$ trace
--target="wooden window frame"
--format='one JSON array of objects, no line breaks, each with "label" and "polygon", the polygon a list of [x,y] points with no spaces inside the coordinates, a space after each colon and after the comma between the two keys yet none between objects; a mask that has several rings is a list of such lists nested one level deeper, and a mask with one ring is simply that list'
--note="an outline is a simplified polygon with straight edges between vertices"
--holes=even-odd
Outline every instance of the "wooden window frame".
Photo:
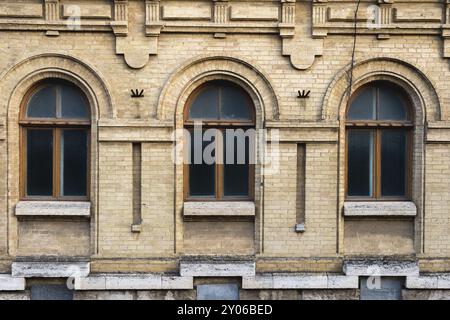
[{"label": "wooden window frame", "polygon": [[[91,168],[91,121],[85,119],[63,118],[27,118],[27,112],[28,106],[31,98],[34,94],[46,86],[51,85],[58,85],[62,81],[47,81],[36,85],[25,95],[21,108],[19,124],[20,128],[19,135],[20,143],[19,147],[20,163],[20,179],[19,183],[20,195],[20,200],[47,201],[90,201],[90,190],[91,178],[90,174]],[[31,196],[27,195],[27,134],[28,129],[49,130],[53,130],[53,163],[52,196]],[[61,185],[61,134],[63,130],[81,130],[86,131],[87,138],[86,191],[86,196],[63,196],[60,189]],[[56,113],[59,117],[61,108],[61,101],[57,96],[57,109]],[[88,99],[82,91],[78,89],[87,106],[89,107]]]},{"label": "wooden window frame", "polygon": [[[407,108],[407,118],[403,121],[375,120],[347,120],[345,130],[345,155],[346,159],[345,166],[345,198],[349,201],[410,201],[412,198],[412,173],[414,142],[414,124],[411,119],[413,119],[412,106],[411,102],[405,93],[401,91],[401,96],[404,103]],[[381,191],[382,182],[381,175],[381,139],[382,133],[391,130],[400,130],[407,133],[406,167],[405,196],[382,196]],[[370,131],[374,133],[373,153],[372,192],[372,196],[348,196],[348,162],[349,156],[348,151],[348,133],[353,130],[361,130]],[[380,109],[379,102],[379,92],[382,87],[388,85],[385,81],[378,81],[382,84],[376,87],[377,91],[375,96],[377,117]],[[355,98],[359,95],[360,91],[375,84],[371,83],[356,90],[349,102],[346,113],[347,115],[351,105]]]},{"label": "wooden window frame", "polygon": [[[255,110],[253,102],[247,92],[242,88],[234,84],[227,81],[212,81],[201,86],[194,91],[187,100],[184,111],[184,129],[193,130],[196,123],[200,122],[203,130],[214,129],[222,132],[222,134],[216,134],[216,159],[223,159],[223,136],[227,129],[255,129]],[[237,120],[199,119],[190,120],[189,113],[192,104],[201,92],[209,88],[224,85],[232,85],[242,91],[247,98],[248,102],[248,107],[251,112],[251,120]],[[219,165],[216,160],[215,167],[215,185],[214,196],[191,196],[189,193],[189,168],[190,164],[183,163],[183,180],[184,200],[187,201],[254,201],[255,187],[254,189],[255,173],[255,164],[249,164],[249,175],[248,184],[249,196],[224,196],[224,165],[222,160]],[[220,102],[221,93],[220,89],[216,108],[220,108]],[[220,109],[218,113],[220,118]],[[184,145],[187,145],[186,140]]]}]

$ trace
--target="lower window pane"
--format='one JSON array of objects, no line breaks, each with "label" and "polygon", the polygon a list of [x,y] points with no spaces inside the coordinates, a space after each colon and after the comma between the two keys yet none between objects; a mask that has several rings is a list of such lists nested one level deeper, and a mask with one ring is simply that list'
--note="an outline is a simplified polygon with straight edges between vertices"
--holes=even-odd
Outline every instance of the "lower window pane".
[{"label": "lower window pane", "polygon": [[407,160],[407,145],[408,143],[407,132],[399,130],[386,130],[382,132],[381,151],[381,196],[394,196],[401,197],[406,195],[406,182],[407,174],[406,176]]},{"label": "lower window pane", "polygon": [[374,132],[367,130],[348,130],[348,196],[371,197],[373,194],[373,155],[374,149],[373,145],[374,141]]},{"label": "lower window pane", "polygon": [[224,134],[224,196],[249,196],[249,138],[242,135],[235,136],[231,133],[235,130],[227,130],[227,134]]},{"label": "lower window pane", "polygon": [[27,151],[26,168],[27,174],[26,178],[27,196],[52,196],[53,184],[53,130],[27,129]]},{"label": "lower window pane", "polygon": [[[189,195],[193,197],[208,197],[215,196],[215,147],[215,137],[208,141],[203,141],[203,136],[202,132],[198,132],[194,135],[194,131],[190,131],[191,136],[190,145],[190,153],[189,157],[190,161],[189,168]],[[212,149],[212,153],[208,151]],[[205,148],[208,148],[205,153]],[[209,156],[211,156],[211,160]]]},{"label": "lower window pane", "polygon": [[87,130],[62,130],[61,141],[61,187],[61,195],[66,196],[87,196],[87,155],[88,151]]}]

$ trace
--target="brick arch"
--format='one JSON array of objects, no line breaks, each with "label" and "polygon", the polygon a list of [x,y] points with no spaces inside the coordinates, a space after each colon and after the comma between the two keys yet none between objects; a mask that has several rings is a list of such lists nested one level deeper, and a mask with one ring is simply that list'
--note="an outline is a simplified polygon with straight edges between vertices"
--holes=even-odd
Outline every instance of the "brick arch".
[{"label": "brick arch", "polygon": [[84,62],[70,56],[59,54],[43,54],[28,58],[14,65],[0,76],[0,83],[7,98],[0,102],[0,113],[7,114],[9,119],[17,117],[20,110],[20,106],[25,93],[36,83],[42,80],[50,78],[58,78],[70,81],[76,85],[85,93],[89,100],[93,120],[103,118],[115,118],[116,114],[114,108],[114,104],[110,93],[109,86],[102,76],[95,70]]},{"label": "brick arch", "polygon": [[222,56],[204,56],[206,57],[197,58],[190,60],[174,72],[166,83],[160,95],[158,103],[157,115],[158,119],[164,120],[177,119],[182,113],[187,99],[192,91],[197,87],[207,81],[219,79],[228,80],[234,82],[242,87],[249,93],[253,100],[256,110],[257,116],[261,119],[277,119],[279,115],[278,98],[271,84],[269,77],[262,72],[254,65],[234,57]]},{"label": "brick arch", "polygon": [[[393,82],[402,87],[411,98],[416,118],[416,124],[424,123],[426,120],[435,121],[441,120],[445,118],[436,88],[426,75],[416,67],[404,61],[393,58],[374,58],[358,62],[353,69],[353,78],[352,93],[359,87],[369,82],[377,80],[384,80]],[[322,120],[337,121],[344,119],[349,96],[348,92],[349,88],[349,71],[350,65],[348,65],[339,72],[329,86],[325,95],[322,106]]]}]

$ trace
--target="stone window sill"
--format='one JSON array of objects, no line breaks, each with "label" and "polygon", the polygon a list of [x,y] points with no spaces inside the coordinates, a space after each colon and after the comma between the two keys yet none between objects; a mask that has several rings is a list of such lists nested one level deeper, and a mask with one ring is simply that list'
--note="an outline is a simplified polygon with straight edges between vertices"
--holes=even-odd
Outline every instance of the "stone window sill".
[{"label": "stone window sill", "polygon": [[391,216],[395,217],[398,216],[402,216],[413,217],[417,215],[417,209],[416,205],[412,202],[408,201],[396,202],[385,202],[374,201],[370,202],[344,202],[344,216],[349,217],[360,217],[358,216],[373,217],[383,216],[387,217]]},{"label": "stone window sill", "polygon": [[68,217],[90,217],[90,210],[91,204],[90,202],[60,201],[20,201],[16,206],[15,211],[15,215],[20,217],[25,216],[45,216]]},{"label": "stone window sill", "polygon": [[255,216],[255,204],[249,201],[235,202],[222,202],[218,201],[216,202],[185,202],[184,204],[183,215],[188,217],[193,216]]}]

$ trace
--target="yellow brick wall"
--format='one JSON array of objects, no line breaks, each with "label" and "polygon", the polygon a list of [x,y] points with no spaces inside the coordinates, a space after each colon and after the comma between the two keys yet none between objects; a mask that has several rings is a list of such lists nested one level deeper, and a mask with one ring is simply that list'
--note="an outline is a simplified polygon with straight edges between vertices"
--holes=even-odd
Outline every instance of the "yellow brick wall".
[{"label": "yellow brick wall", "polygon": [[[447,123],[441,130],[444,141],[421,148],[420,141],[426,141],[425,133],[417,132],[416,152],[426,154],[425,162],[419,157],[415,159],[414,168],[416,174],[414,198],[420,208],[412,231],[411,221],[376,222],[377,239],[390,242],[400,236],[402,243],[400,252],[392,247],[380,250],[359,248],[353,240],[357,231],[342,216],[344,190],[345,142],[343,137],[341,101],[345,97],[335,94],[334,87],[345,86],[337,78],[347,79],[347,67],[351,60],[353,40],[352,35],[330,34],[323,38],[323,52],[316,56],[311,67],[301,70],[294,68],[288,55],[283,55],[282,42],[275,22],[259,22],[262,32],[237,34],[232,30],[223,38],[214,37],[213,32],[163,32],[158,38],[157,54],[150,56],[146,66],[138,70],[130,68],[122,55],[115,52],[116,37],[105,23],[105,31],[93,32],[86,30],[82,32],[61,31],[58,36],[45,36],[45,30],[33,31],[2,30],[0,34],[0,111],[0,255],[36,255],[52,253],[61,255],[88,254],[110,258],[171,257],[183,254],[257,254],[263,257],[323,257],[333,259],[348,253],[410,253],[412,242],[416,253],[423,253],[422,257],[449,257],[449,191],[450,171],[447,164],[450,154],[448,137],[450,116],[449,63],[443,56],[443,38],[439,35],[391,35],[389,39],[380,40],[374,35],[358,35],[355,53],[356,63],[367,62],[358,66],[355,79],[362,79],[375,63],[384,75],[391,73],[410,81],[424,106],[422,122]],[[185,98],[184,93],[194,88],[197,80],[206,74],[221,77],[235,75],[255,91],[255,101],[259,101],[257,123],[261,128],[265,119],[273,127],[284,126],[286,140],[280,146],[281,154],[280,173],[264,178],[263,195],[259,194],[259,179],[257,175],[257,215],[254,223],[246,221],[184,221],[182,215],[182,170],[171,162],[172,143],[168,137],[173,127],[180,127],[180,104]],[[19,156],[18,109],[29,84],[26,79],[43,68],[64,70],[86,82],[97,102],[93,124],[92,194],[93,212],[87,244],[85,226],[53,221],[27,221],[19,224],[13,210],[18,201]],[[142,142],[142,229],[140,233],[132,233],[132,142]],[[306,233],[294,233],[294,227],[297,222],[297,143],[306,144],[305,211]],[[296,51],[302,52],[310,39],[312,11],[310,2],[299,2],[297,6],[297,34],[304,38],[294,40]],[[129,11],[135,23],[144,19],[142,8],[133,1]],[[83,230],[79,247],[72,248],[68,245],[77,230]],[[145,96],[139,100],[130,98],[130,89],[145,89]],[[302,101],[297,98],[297,90],[311,90],[310,98]],[[325,135],[320,127],[325,124],[335,127]],[[201,60],[213,56],[221,56],[212,62]],[[67,234],[54,230],[56,226],[67,230]],[[187,2],[181,1],[175,5],[187,7]],[[248,28],[256,22],[242,22]],[[39,250],[41,243],[52,244]],[[142,30],[133,25],[130,32]],[[426,174],[424,181],[419,178],[424,170]],[[163,100],[167,88],[171,94]],[[44,54],[51,56],[29,59]]]}]

